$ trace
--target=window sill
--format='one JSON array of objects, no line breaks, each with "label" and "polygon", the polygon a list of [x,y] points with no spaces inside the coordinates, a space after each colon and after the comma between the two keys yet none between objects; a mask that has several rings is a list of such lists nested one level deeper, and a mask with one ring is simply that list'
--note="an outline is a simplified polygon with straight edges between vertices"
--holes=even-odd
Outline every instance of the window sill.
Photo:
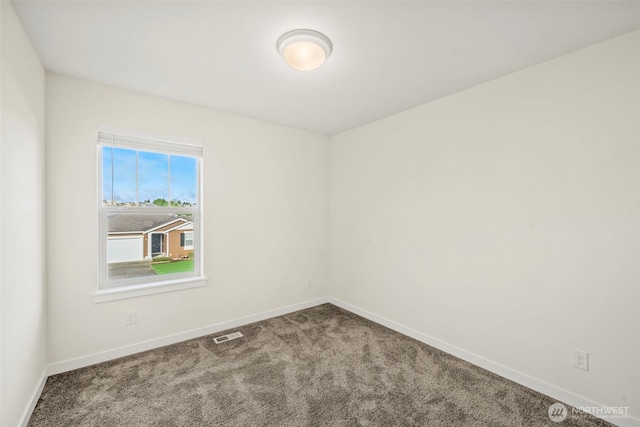
[{"label": "window sill", "polygon": [[195,278],[182,279],[158,282],[112,288],[101,289],[93,294],[93,303],[100,303],[117,300],[132,298],[149,295],[182,290],[206,286],[207,282],[206,277],[193,277]]}]

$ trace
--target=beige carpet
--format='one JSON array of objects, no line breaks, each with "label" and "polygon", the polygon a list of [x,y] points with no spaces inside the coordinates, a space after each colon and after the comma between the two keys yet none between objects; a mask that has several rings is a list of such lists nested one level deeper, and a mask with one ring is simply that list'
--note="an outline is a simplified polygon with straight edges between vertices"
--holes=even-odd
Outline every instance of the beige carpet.
[{"label": "beige carpet", "polygon": [[237,328],[245,337],[215,345],[211,335],[62,374],[49,378],[28,426],[412,426],[585,426],[608,425],[599,419],[571,416],[560,423],[551,423],[547,411],[554,400],[381,326],[329,304],[320,306]]}]

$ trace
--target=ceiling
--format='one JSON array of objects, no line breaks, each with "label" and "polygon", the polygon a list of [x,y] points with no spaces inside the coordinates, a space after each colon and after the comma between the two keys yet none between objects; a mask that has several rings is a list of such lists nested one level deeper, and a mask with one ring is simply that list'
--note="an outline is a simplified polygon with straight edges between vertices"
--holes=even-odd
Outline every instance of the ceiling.
[{"label": "ceiling", "polygon": [[[407,1],[297,1],[293,2],[265,1],[98,1],[94,0],[48,1],[13,0],[15,8],[48,71],[195,104],[327,135],[331,135],[442,97],[532,65],[640,28],[640,1]],[[286,65],[276,51],[276,41],[285,31],[306,27],[326,34],[333,42],[333,52],[321,68],[310,72],[295,71]]]}]

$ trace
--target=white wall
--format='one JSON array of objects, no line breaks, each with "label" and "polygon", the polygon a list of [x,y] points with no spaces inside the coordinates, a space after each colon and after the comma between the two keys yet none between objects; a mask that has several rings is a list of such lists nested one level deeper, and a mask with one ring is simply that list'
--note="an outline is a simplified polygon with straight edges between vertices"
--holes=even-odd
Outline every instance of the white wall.
[{"label": "white wall", "polygon": [[[57,75],[50,73],[47,77],[47,198],[49,362],[53,364],[290,305],[327,296],[328,230],[328,138],[313,134],[176,102]],[[97,213],[96,128],[101,125],[204,140],[204,269],[209,282],[207,287],[97,304],[92,303],[92,294],[97,290]],[[124,326],[125,311],[137,310],[137,325]],[[307,289],[307,278],[313,278],[314,288]]]},{"label": "white wall", "polygon": [[0,361],[0,426],[17,426],[29,410],[32,399],[42,382],[47,366],[45,280],[45,194],[44,190],[45,162],[45,72],[35,51],[23,29],[10,2],[0,0],[2,41],[1,50],[1,93],[0,100],[2,115],[0,158],[0,284],[1,288],[0,305],[1,318]]},{"label": "white wall", "polygon": [[[640,380],[639,205],[640,32],[634,32],[504,77],[448,97],[332,137],[330,144],[330,296],[519,372],[604,405],[629,406],[631,415],[640,416]],[[570,349],[574,347],[590,352],[590,373],[570,367]]]}]

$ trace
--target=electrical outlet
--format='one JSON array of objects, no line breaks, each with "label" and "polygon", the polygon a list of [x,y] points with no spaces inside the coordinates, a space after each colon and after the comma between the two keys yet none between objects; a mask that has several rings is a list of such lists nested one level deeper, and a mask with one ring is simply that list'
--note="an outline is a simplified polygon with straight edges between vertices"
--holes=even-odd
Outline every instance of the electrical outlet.
[{"label": "electrical outlet", "polygon": [[136,324],[137,320],[137,312],[135,311],[130,311],[126,313],[125,321],[125,325],[132,325]]},{"label": "electrical outlet", "polygon": [[585,351],[574,349],[572,349],[572,365],[573,367],[587,371],[589,371],[589,353]]},{"label": "electrical outlet", "polygon": [[307,288],[312,288],[313,286],[313,282],[312,278],[309,278],[307,284]]}]

